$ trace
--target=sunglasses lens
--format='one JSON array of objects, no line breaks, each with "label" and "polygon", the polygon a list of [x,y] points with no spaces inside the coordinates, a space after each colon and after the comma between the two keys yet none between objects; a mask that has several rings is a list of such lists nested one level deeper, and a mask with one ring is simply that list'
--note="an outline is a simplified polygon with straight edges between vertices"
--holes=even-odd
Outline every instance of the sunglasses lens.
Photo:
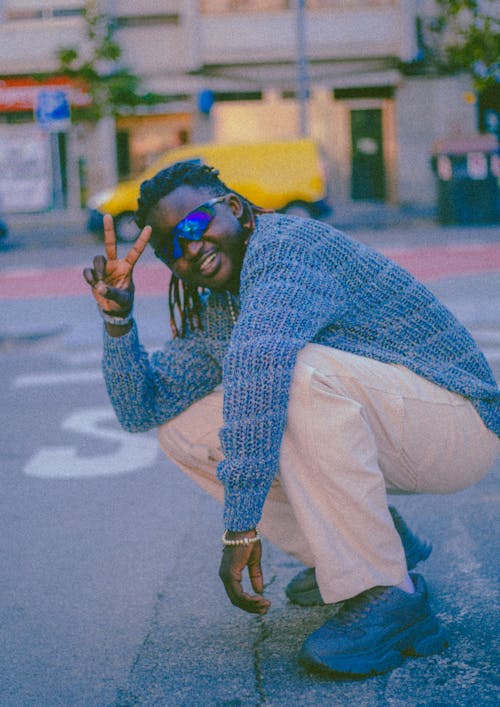
[{"label": "sunglasses lens", "polygon": [[205,208],[200,208],[188,214],[183,220],[178,223],[174,229],[174,233],[177,237],[186,238],[192,240],[199,240],[208,227],[214,216],[214,209],[211,207],[203,207]]},{"label": "sunglasses lens", "polygon": [[155,251],[156,256],[164,262],[168,264],[173,262],[183,255],[182,247],[179,242],[179,238],[196,241],[201,239],[213,219],[215,215],[215,210],[213,205],[202,205],[191,212],[174,227],[168,237],[167,242]]}]

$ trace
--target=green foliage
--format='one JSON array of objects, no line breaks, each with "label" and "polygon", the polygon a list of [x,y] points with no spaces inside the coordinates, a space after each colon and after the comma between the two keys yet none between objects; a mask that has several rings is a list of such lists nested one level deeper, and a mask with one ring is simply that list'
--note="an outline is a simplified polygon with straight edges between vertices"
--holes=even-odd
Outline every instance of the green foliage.
[{"label": "green foliage", "polygon": [[139,106],[145,105],[149,106],[164,102],[168,99],[160,94],[141,91],[141,79],[121,64],[122,51],[119,43],[114,39],[115,28],[110,18],[101,13],[97,0],[88,0],[85,5],[84,13],[86,41],[81,48],[63,47],[58,50],[57,55],[60,73],[70,77],[83,84],[88,92],[91,100],[90,105],[74,112],[74,120],[95,122],[106,116],[115,116]]},{"label": "green foliage", "polygon": [[428,23],[425,34],[426,52],[428,58],[442,70],[452,71],[467,70],[471,73],[476,89],[480,91],[500,82],[500,14],[496,0],[436,0],[438,11],[435,17]]}]

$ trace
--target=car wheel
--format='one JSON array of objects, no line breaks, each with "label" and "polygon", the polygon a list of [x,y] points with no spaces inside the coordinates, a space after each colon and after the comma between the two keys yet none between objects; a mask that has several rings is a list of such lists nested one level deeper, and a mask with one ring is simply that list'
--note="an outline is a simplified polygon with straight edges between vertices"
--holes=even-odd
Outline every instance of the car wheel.
[{"label": "car wheel", "polygon": [[131,243],[135,241],[139,234],[139,229],[133,219],[133,212],[125,212],[115,217],[114,222],[115,231],[118,242]]},{"label": "car wheel", "polygon": [[308,206],[305,202],[296,202],[292,202],[283,209],[283,213],[289,215],[296,216],[304,218],[311,218],[311,212]]},{"label": "car wheel", "polygon": [[0,219],[0,238],[5,238],[8,234],[8,229],[7,225],[4,221]]}]

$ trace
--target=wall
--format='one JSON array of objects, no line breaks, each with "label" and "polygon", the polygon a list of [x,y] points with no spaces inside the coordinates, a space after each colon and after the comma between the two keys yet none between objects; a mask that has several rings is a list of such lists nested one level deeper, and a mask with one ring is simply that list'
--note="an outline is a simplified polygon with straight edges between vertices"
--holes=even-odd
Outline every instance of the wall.
[{"label": "wall", "polygon": [[435,203],[435,183],[430,164],[433,143],[437,139],[453,133],[473,134],[477,132],[475,105],[468,102],[471,90],[471,84],[467,76],[459,77],[427,78],[409,78],[403,81],[397,91],[396,111],[398,155],[398,198],[401,203]]}]

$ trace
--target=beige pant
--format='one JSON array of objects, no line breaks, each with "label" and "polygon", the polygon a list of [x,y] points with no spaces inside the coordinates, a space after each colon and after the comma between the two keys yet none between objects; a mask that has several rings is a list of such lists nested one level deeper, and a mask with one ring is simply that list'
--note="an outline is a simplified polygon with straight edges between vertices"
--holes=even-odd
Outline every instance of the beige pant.
[{"label": "beige pant", "polygon": [[[387,364],[311,343],[299,354],[293,375],[286,427],[281,448],[280,469],[267,498],[259,528],[269,540],[307,565],[315,566],[319,587],[325,603],[341,601],[376,585],[388,586],[399,584],[405,576],[406,566],[401,543],[389,513],[386,492],[423,493],[447,493],[463,489],[480,480],[492,466],[500,448],[500,439],[486,428],[470,402],[418,376],[402,366]],[[222,458],[218,435],[222,422],[222,391],[221,387],[158,429],[159,441],[165,454],[212,496],[223,502],[223,488],[215,475],[217,462]]]}]

